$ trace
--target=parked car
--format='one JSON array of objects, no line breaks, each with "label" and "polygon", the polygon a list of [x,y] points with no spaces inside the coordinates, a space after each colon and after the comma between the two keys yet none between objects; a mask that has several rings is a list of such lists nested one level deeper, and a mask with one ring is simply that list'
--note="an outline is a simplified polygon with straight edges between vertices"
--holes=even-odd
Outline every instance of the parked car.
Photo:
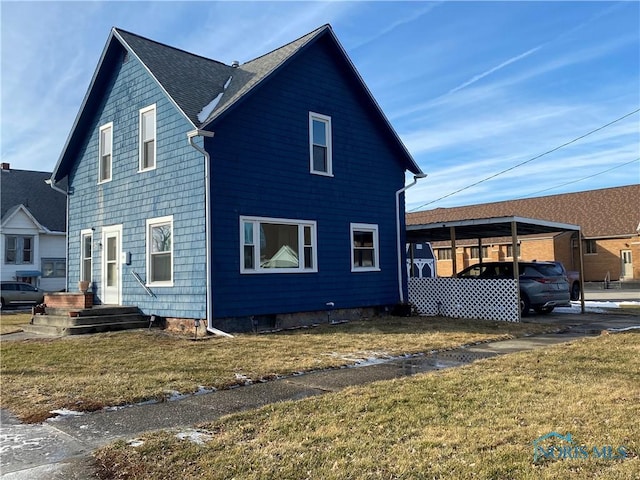
[{"label": "parked car", "polygon": [[570,289],[570,298],[572,301],[576,301],[580,299],[581,292],[580,283],[580,276],[578,271],[570,271],[566,270],[562,262],[556,261],[551,262],[555,264],[560,267],[564,274],[568,278]]},{"label": "parked car", "polygon": [[[518,262],[520,293],[520,306],[522,316],[527,316],[532,307],[537,313],[548,314],[557,306],[570,306],[570,295],[568,279],[559,266],[552,262]],[[459,272],[456,276],[460,278],[493,279],[503,279],[514,278],[512,262],[485,262],[485,263],[473,265]]]},{"label": "parked car", "polygon": [[3,309],[8,306],[12,306],[35,305],[43,303],[44,299],[44,291],[24,282],[10,281],[1,281],[0,305],[0,309]]}]

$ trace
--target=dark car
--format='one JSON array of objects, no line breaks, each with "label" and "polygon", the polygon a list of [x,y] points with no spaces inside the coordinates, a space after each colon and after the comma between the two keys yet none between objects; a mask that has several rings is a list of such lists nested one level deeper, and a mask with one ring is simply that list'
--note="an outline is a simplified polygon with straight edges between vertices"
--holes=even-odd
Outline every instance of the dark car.
[{"label": "dark car", "polygon": [[1,281],[0,305],[0,309],[3,309],[8,306],[14,306],[35,305],[43,303],[44,299],[44,291],[24,282],[10,281]]},{"label": "dark car", "polygon": [[[559,266],[552,262],[518,262],[520,293],[520,306],[522,315],[527,316],[532,307],[537,313],[551,313],[556,306],[570,306],[570,289],[567,277]],[[514,279],[513,262],[485,262],[485,263],[473,265],[463,270],[456,275],[459,278],[500,279]]]}]

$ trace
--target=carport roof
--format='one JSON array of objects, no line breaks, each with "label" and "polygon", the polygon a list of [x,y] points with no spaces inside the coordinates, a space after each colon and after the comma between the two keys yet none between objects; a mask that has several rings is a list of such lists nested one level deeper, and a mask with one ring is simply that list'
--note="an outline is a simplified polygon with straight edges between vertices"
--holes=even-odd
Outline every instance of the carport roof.
[{"label": "carport roof", "polygon": [[451,241],[451,227],[455,228],[455,240],[501,237],[512,237],[512,225],[514,221],[517,228],[517,236],[550,233],[557,233],[567,231],[580,231],[580,226],[543,220],[513,216],[505,217],[482,218],[413,225],[407,225],[406,230],[407,241],[413,243],[443,241]]}]

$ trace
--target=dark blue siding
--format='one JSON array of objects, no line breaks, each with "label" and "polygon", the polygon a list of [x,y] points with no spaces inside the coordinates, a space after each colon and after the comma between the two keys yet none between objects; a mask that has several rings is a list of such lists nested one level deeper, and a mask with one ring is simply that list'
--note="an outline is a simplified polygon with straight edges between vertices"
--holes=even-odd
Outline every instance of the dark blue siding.
[{"label": "dark blue siding", "polygon": [[[69,205],[69,260],[68,289],[75,292],[80,273],[80,230],[94,228],[94,252],[93,275],[98,297],[101,293],[102,249],[100,245],[103,227],[122,224],[122,251],[131,253],[131,265],[121,265],[122,303],[128,305],[138,305],[144,312],[173,317],[202,318],[206,317],[205,263],[204,157],[188,144],[186,132],[194,128],[175,107],[135,58],[131,57],[128,62],[102,66],[113,69],[112,79],[105,91],[101,105],[87,105],[97,110],[84,145],[81,149],[70,176],[71,193]],[[151,287],[157,298],[150,298],[130,273],[134,271],[146,280],[146,219],[173,215],[174,287]],[[138,173],[138,121],[139,109],[156,103],[157,147],[156,170]],[[98,161],[98,131],[100,126],[113,121],[113,145],[112,182],[97,185]]]},{"label": "dark blue siding", "polygon": [[[383,127],[373,114],[369,100],[359,90],[355,82],[335,59],[335,52],[320,40],[299,56],[214,127],[216,137],[205,142],[212,156],[213,227],[213,284],[215,317],[226,317],[322,310],[330,300],[340,309],[398,303],[395,192],[404,185],[404,169]],[[317,238],[318,272],[289,274],[240,274],[239,215],[286,218],[317,221]],[[309,174],[308,111],[331,116],[333,137],[333,178]],[[371,223],[379,226],[381,272],[351,272],[350,223]]]}]

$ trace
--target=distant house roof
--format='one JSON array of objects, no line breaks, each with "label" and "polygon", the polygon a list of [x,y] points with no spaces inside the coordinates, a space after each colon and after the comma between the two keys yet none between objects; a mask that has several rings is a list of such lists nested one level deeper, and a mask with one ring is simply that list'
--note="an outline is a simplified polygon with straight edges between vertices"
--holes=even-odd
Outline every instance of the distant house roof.
[{"label": "distant house roof", "polygon": [[66,232],[66,196],[52,188],[44,182],[51,177],[51,173],[22,170],[2,169],[0,173],[0,188],[1,196],[0,209],[2,222],[15,211],[21,204],[27,209],[36,221],[49,230],[55,232]]},{"label": "distant house roof", "polygon": [[214,128],[212,124],[234,108],[279,70],[307,47],[322,38],[328,38],[336,50],[335,61],[342,61],[350,75],[355,78],[361,90],[368,98],[380,122],[385,127],[390,139],[394,142],[406,168],[413,173],[422,173],[420,168],[401,141],[338,41],[330,25],[323,25],[315,30],[277,49],[241,65],[232,66],[159,43],[117,28],[113,28],[60,158],[54,170],[53,177],[56,182],[67,176],[71,168],[70,159],[79,147],[82,138],[88,127],[87,119],[97,107],[111,73],[107,65],[122,59],[125,54],[133,55],[143,64],[169,98],[195,128],[206,130]]},{"label": "distant house roof", "polygon": [[407,225],[435,224],[433,223],[500,217],[516,216],[575,225],[579,225],[585,238],[638,235],[637,229],[640,223],[640,184],[626,186],[547,196],[450,208],[443,208],[407,214]]}]

